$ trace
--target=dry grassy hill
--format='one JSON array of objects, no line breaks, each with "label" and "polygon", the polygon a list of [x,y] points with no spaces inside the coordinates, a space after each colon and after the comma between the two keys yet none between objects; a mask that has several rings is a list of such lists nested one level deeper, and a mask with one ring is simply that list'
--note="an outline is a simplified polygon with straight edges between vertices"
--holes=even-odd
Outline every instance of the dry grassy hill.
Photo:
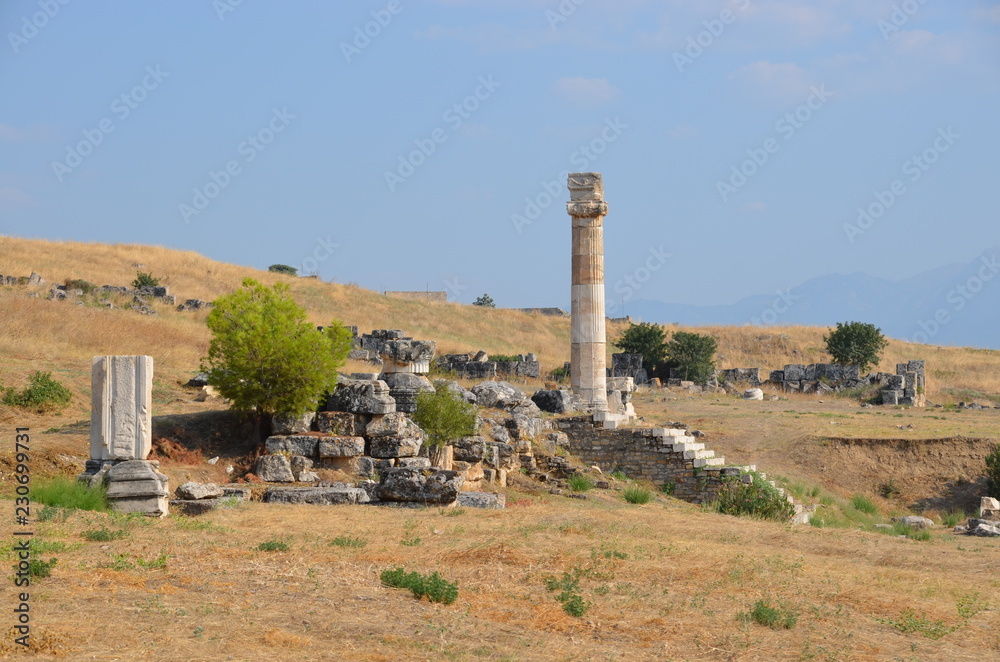
[{"label": "dry grassy hill", "polygon": [[[955,502],[929,500],[959,484],[972,487],[986,447],[1000,434],[1000,411],[864,410],[848,399],[800,395],[755,404],[716,394],[697,397],[667,390],[639,392],[635,405],[648,424],[682,420],[709,433],[706,442],[734,463],[756,463],[773,475],[782,474],[798,497],[821,506],[818,528],[726,517],[661,495],[645,506],[627,505],[614,490],[572,500],[523,481],[507,491],[507,511],[288,506],[253,503],[192,519],[174,516],[156,523],[100,513],[65,511],[37,524],[36,548],[42,559],[59,558],[52,576],[32,583],[34,654],[72,659],[161,660],[276,659],[419,660],[1000,660],[1000,578],[996,576],[997,540],[962,538],[939,526],[925,541],[871,531],[872,525],[919,504],[941,522]],[[195,371],[209,341],[204,312],[182,312],[160,305],[157,316],[43,299],[52,283],[81,278],[99,285],[128,285],[140,269],[161,278],[178,299],[213,299],[238,287],[243,278],[286,282],[317,325],[335,318],[363,329],[394,328],[437,342],[439,351],[536,352],[548,371],[569,357],[569,320],[454,304],[411,303],[350,286],[290,278],[158,247],[49,242],[0,237],[0,275],[41,274],[50,283],[31,299],[23,286],[0,288],[0,382],[19,386],[33,370],[48,370],[72,388],[75,398],[62,415],[39,415],[0,406],[0,427],[31,426],[33,477],[77,474],[87,453],[91,356],[105,354],[149,354],[155,358],[154,431],[196,451],[161,460],[172,481],[225,479],[222,467],[243,452],[227,445],[238,435],[219,402],[198,403],[182,385]],[[1000,395],[1000,352],[910,345],[892,340],[881,367],[892,372],[897,361],[927,358],[930,399],[937,403]],[[824,362],[822,328],[705,328],[719,339],[719,367],[779,368],[786,363]],[[379,572],[398,565],[460,582],[459,600],[450,606],[429,603],[380,585]],[[792,629],[770,629],[746,617],[759,599],[795,615]],[[551,585],[572,580],[589,609],[582,619],[565,614]],[[0,449],[0,494],[10,494],[13,453]],[[864,514],[848,505],[852,493],[867,495],[877,512]],[[900,486],[901,495],[883,499],[877,487],[888,480]],[[20,654],[9,635],[0,645],[3,657]],[[266,552],[260,544],[285,542],[288,551]],[[0,542],[0,560],[11,560],[11,544]],[[212,453],[225,457],[217,466],[204,463]]]}]

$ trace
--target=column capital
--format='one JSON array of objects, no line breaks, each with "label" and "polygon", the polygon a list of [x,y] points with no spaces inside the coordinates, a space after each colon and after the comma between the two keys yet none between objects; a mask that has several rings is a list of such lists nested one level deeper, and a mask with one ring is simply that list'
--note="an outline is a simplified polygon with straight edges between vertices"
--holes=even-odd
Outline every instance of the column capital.
[{"label": "column capital", "polygon": [[605,201],[572,201],[567,203],[567,210],[570,216],[581,218],[595,218],[607,215],[608,211],[608,205]]}]

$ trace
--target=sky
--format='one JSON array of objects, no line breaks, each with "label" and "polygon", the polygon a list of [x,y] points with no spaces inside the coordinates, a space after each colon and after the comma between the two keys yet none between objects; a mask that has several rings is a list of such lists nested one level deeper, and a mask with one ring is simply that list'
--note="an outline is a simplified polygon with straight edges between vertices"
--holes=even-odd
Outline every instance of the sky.
[{"label": "sky", "polygon": [[608,300],[648,299],[709,306],[785,289],[821,274],[863,272],[892,280],[974,257],[999,240],[995,181],[1000,170],[1000,4],[995,0],[682,1],[678,0],[385,0],[354,2],[215,0],[144,2],[5,0],[0,9],[0,234],[66,240],[163,245],[258,269],[285,263],[332,281],[381,290],[445,290],[450,300],[469,303],[485,291],[502,307],[570,306],[570,226],[566,172],[601,171],[610,211],[604,222]]}]

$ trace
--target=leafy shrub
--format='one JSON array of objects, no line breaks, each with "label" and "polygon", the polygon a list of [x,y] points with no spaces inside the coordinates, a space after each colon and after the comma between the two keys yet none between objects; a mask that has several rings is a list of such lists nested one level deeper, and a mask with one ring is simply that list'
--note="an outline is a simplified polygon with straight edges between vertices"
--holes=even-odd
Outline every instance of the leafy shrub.
[{"label": "leafy shrub", "polygon": [[953,509],[945,513],[941,517],[941,522],[943,526],[950,527],[955,527],[969,516],[962,510],[957,510]]},{"label": "leafy shrub", "polygon": [[427,442],[430,446],[439,447],[460,438],[473,435],[476,427],[476,407],[466,401],[458,394],[449,389],[446,383],[438,382],[433,393],[418,393],[415,413],[412,417],[419,427],[427,433]]},{"label": "leafy shrub", "polygon": [[479,297],[474,301],[472,305],[482,307],[495,308],[495,303],[493,299],[488,294],[484,293],[483,295]]},{"label": "leafy shrub", "polygon": [[124,538],[128,535],[126,531],[122,530],[112,530],[105,527],[98,529],[88,530],[83,532],[83,537],[90,541],[103,542],[109,542],[115,540]]},{"label": "leafy shrub", "polygon": [[562,605],[563,610],[569,615],[576,617],[583,617],[593,604],[584,600],[580,593],[579,577],[583,572],[578,568],[571,572],[563,572],[561,577],[548,576],[543,579],[547,589],[551,591],[561,591],[557,598]]},{"label": "leafy shrub", "polygon": [[652,495],[651,491],[638,485],[630,485],[622,491],[623,497],[628,503],[642,505],[650,502]]},{"label": "leafy shrub", "polygon": [[241,290],[219,297],[207,319],[207,324],[213,335],[207,357],[199,368],[209,375],[209,384],[218,389],[221,396],[230,400],[235,410],[268,416],[280,413],[297,414],[308,411],[322,394],[333,389],[337,379],[337,369],[345,363],[351,344],[350,332],[336,321],[319,332],[309,320],[305,310],[291,299],[288,285],[280,282],[269,288],[252,279],[245,279]]},{"label": "leafy shrub", "polygon": [[549,373],[549,377],[557,382],[561,382],[569,378],[570,378],[570,371],[565,366],[561,366],[554,369]]},{"label": "leafy shrub", "polygon": [[72,397],[72,392],[65,386],[51,377],[51,372],[36,371],[29,378],[29,385],[19,392],[14,388],[5,389],[3,395],[3,403],[9,406],[32,409],[39,413],[45,413],[60,410],[68,404]]},{"label": "leafy shrub", "polygon": [[390,587],[409,589],[417,599],[427,596],[430,601],[450,605],[456,601],[458,594],[458,582],[449,582],[441,577],[437,571],[428,576],[415,572],[408,573],[401,567],[397,567],[390,570],[386,570],[381,573],[380,579],[383,584]]},{"label": "leafy shrub", "polygon": [[257,547],[258,551],[270,552],[274,552],[278,551],[283,552],[289,551],[289,545],[282,541],[273,540],[260,543]]},{"label": "leafy shrub", "polygon": [[674,494],[676,487],[676,483],[672,481],[668,481],[661,486],[661,490],[665,495],[670,496]]},{"label": "leafy shrub", "polygon": [[137,277],[131,282],[131,287],[136,290],[159,287],[160,285],[160,279],[153,277],[151,273],[137,272]]},{"label": "leafy shrub", "polygon": [[791,629],[797,623],[798,615],[794,612],[782,606],[775,607],[763,600],[758,600],[749,611],[740,615],[740,619],[745,622],[755,622],[761,625],[775,629]]},{"label": "leafy shrub", "polygon": [[853,507],[859,511],[871,515],[875,515],[878,511],[877,506],[867,497],[861,494],[857,494],[852,497],[851,503]]},{"label": "leafy shrub", "polygon": [[269,272],[282,274],[292,276],[297,276],[297,269],[288,265],[282,264],[273,264],[268,267]]},{"label": "leafy shrub", "polygon": [[988,482],[987,488],[990,496],[994,498],[1000,498],[1000,444],[994,444],[990,453],[985,457],[986,475]]},{"label": "leafy shrub", "polygon": [[618,481],[627,481],[628,478],[625,472],[620,469],[617,469],[611,473],[610,477]]},{"label": "leafy shrub", "polygon": [[694,381],[699,384],[705,384],[712,376],[715,370],[714,357],[717,347],[717,342],[714,337],[695,333],[676,331],[666,345],[667,365],[678,370],[682,379]]},{"label": "leafy shrub", "polygon": [[663,372],[663,368],[666,362],[666,335],[663,327],[657,324],[643,322],[638,324],[632,324],[614,344],[623,352],[643,355],[643,365],[651,376],[655,375],[666,376]]},{"label": "leafy shrub", "polygon": [[585,492],[594,488],[595,484],[592,478],[585,474],[577,473],[567,477],[567,484],[572,491],[579,492]]},{"label": "leafy shrub", "polygon": [[52,558],[48,561],[44,561],[39,559],[31,559],[29,565],[29,573],[31,576],[41,578],[50,576],[53,568],[58,562],[57,558]]},{"label": "leafy shrub", "polygon": [[879,493],[883,498],[890,499],[895,498],[901,495],[901,491],[896,485],[893,479],[890,479],[886,482],[879,485]]},{"label": "leafy shrub", "polygon": [[743,482],[742,477],[732,477],[725,479],[724,484],[714,505],[716,510],[721,513],[738,516],[744,516],[781,521],[788,521],[794,514],[794,508],[780,492],[757,472],[748,472],[752,480],[748,483]]},{"label": "leafy shrub", "polygon": [[362,539],[346,535],[342,535],[333,539],[329,544],[332,546],[352,548],[361,548],[365,547],[367,543]]},{"label": "leafy shrub", "polygon": [[846,323],[838,322],[836,329],[824,337],[828,352],[836,363],[843,365],[858,365],[862,374],[866,372],[872,367],[878,364],[881,353],[888,345],[888,341],[883,335],[880,329],[871,324],[851,321]]},{"label": "leafy shrub", "polygon": [[94,511],[107,511],[106,490],[102,487],[91,488],[85,484],[66,477],[55,477],[48,480],[40,480],[32,486],[32,500],[37,503],[68,509],[74,509]]}]

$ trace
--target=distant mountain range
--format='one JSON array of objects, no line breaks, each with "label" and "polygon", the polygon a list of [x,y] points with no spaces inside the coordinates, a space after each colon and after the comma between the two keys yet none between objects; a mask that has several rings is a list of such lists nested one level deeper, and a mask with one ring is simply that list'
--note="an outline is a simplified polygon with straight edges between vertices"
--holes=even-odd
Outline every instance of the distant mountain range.
[{"label": "distant mountain range", "polygon": [[874,323],[888,336],[931,345],[948,345],[1000,349],[1000,245],[996,245],[970,262],[949,264],[899,281],[893,281],[858,272],[848,275],[834,274],[818,277],[780,293],[749,296],[730,305],[706,306],[671,304],[654,300],[638,299],[625,303],[625,312],[633,318],[648,322],[677,323],[684,325],[789,325],[834,326],[837,322],[858,321]]}]

